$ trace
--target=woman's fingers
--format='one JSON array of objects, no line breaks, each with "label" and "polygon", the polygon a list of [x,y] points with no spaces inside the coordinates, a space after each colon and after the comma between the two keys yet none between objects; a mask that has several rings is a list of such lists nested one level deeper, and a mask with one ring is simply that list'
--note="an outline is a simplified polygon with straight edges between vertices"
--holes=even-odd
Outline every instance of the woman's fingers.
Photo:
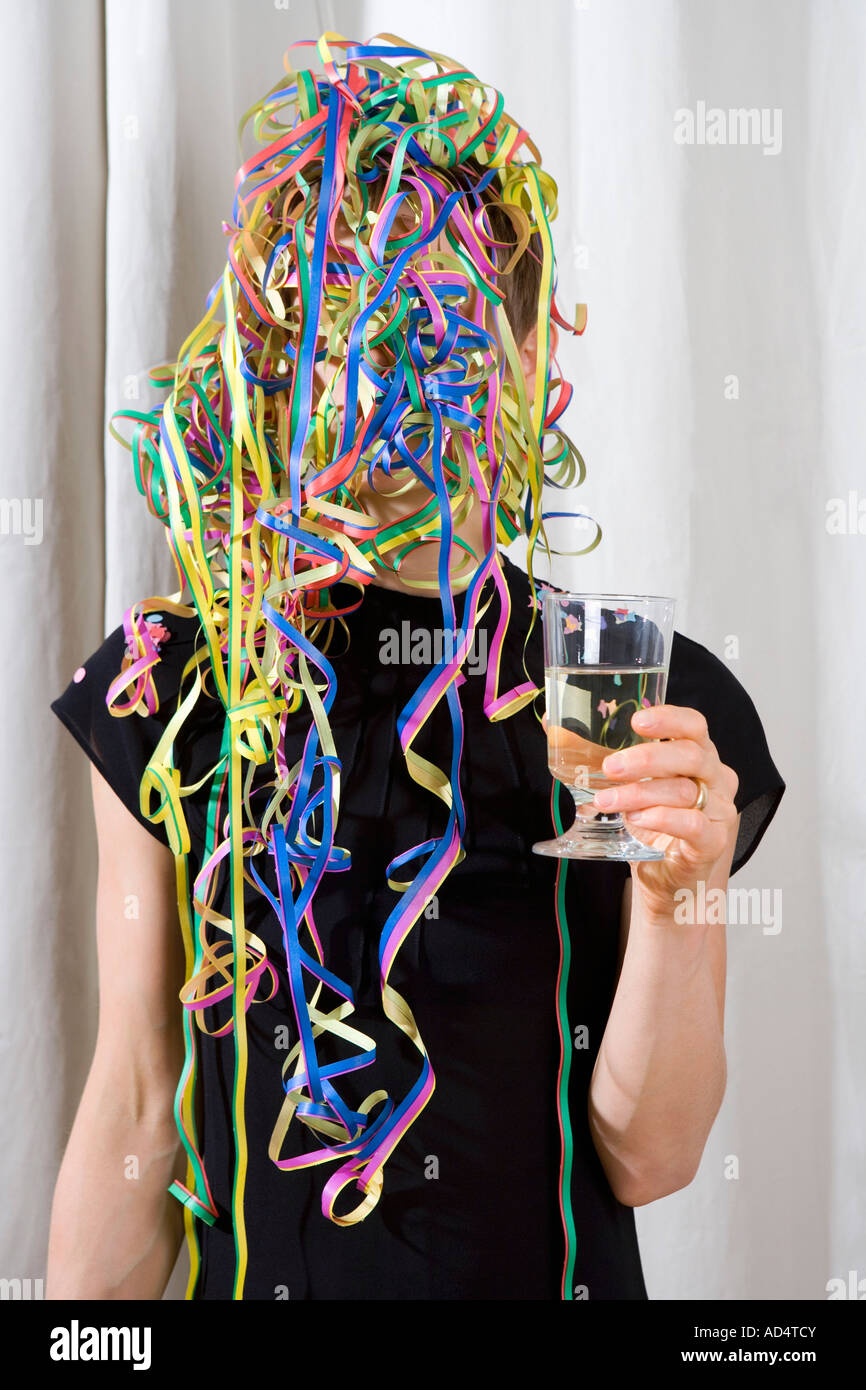
[{"label": "woman's fingers", "polygon": [[[602,811],[618,811],[628,814],[657,804],[679,809],[693,808],[698,798],[698,789],[691,778],[676,777],[664,778],[653,777],[646,781],[632,782],[625,785],[598,791],[592,804]],[[709,811],[709,800],[705,810]]]}]

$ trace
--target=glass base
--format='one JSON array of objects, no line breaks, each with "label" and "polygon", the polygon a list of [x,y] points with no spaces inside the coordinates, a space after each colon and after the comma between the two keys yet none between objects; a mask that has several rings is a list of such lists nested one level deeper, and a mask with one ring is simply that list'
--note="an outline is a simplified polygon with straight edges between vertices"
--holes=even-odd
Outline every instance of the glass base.
[{"label": "glass base", "polygon": [[534,853],[551,857],[596,860],[641,861],[665,859],[664,851],[647,845],[632,835],[626,827],[620,814],[599,814],[591,820],[578,819],[572,827],[557,838],[537,842],[531,847]]}]

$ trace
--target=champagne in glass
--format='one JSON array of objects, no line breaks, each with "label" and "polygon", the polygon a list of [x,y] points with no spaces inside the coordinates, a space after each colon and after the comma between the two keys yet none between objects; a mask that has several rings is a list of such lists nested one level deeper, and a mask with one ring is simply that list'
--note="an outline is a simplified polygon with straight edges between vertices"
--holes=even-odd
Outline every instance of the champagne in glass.
[{"label": "champagne in glass", "polygon": [[560,857],[635,860],[664,858],[664,852],[647,846],[630,834],[620,812],[596,813],[589,804],[598,790],[618,784],[606,778],[600,766],[610,753],[647,740],[631,727],[631,716],[639,709],[664,702],[673,629],[674,600],[652,596],[584,595],[547,590],[543,602],[548,763],[552,776],[570,789],[578,811],[574,826],[558,838],[534,844],[535,853]]}]

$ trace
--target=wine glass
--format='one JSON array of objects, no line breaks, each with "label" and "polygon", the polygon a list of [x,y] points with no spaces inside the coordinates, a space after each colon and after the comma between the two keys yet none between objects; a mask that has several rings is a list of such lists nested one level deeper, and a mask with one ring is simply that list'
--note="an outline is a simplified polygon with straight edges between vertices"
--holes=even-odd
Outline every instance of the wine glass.
[{"label": "wine glass", "polygon": [[664,851],[647,846],[627,830],[621,811],[595,812],[589,804],[598,790],[618,785],[604,776],[600,765],[610,753],[648,740],[631,728],[631,717],[638,709],[664,702],[673,633],[675,599],[655,596],[584,594],[546,589],[542,598],[548,762],[551,775],[569,789],[576,804],[576,822],[556,839],[537,842],[532,847],[536,854],[579,859],[655,860],[664,858]]}]

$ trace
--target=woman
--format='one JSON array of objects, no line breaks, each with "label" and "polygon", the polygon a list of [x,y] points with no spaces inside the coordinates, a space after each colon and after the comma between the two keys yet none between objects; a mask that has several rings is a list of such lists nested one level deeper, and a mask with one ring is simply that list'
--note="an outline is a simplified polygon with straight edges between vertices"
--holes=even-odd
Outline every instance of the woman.
[{"label": "woman", "polygon": [[[159,1298],[177,1255],[184,1212],[194,1299],[646,1299],[632,1210],[691,1182],[724,1092],[724,927],[703,921],[685,929],[674,917],[679,889],[722,888],[755,849],[784,792],[750,696],[710,651],[675,633],[666,702],[611,776],[635,834],[672,837],[664,861],[558,864],[530,850],[551,833],[550,785],[540,713],[543,667],[532,558],[542,526],[541,484],[579,482],[583,461],[555,423],[569,398],[549,370],[558,340],[550,226],[557,188],[497,94],[458,64],[385,35],[362,46],[328,36],[317,42],[325,73],[292,76],[253,109],[268,146],[242,169],[222,296],[227,327],[215,335],[216,290],[182,353],[162,416],[136,416],[132,445],[140,488],[166,526],[185,598],[144,599],[83,665],[53,707],[90,755],[99,848],[100,1022],[96,1053],[54,1195],[48,1297]],[[528,576],[497,549],[523,531],[528,537]]]}]

